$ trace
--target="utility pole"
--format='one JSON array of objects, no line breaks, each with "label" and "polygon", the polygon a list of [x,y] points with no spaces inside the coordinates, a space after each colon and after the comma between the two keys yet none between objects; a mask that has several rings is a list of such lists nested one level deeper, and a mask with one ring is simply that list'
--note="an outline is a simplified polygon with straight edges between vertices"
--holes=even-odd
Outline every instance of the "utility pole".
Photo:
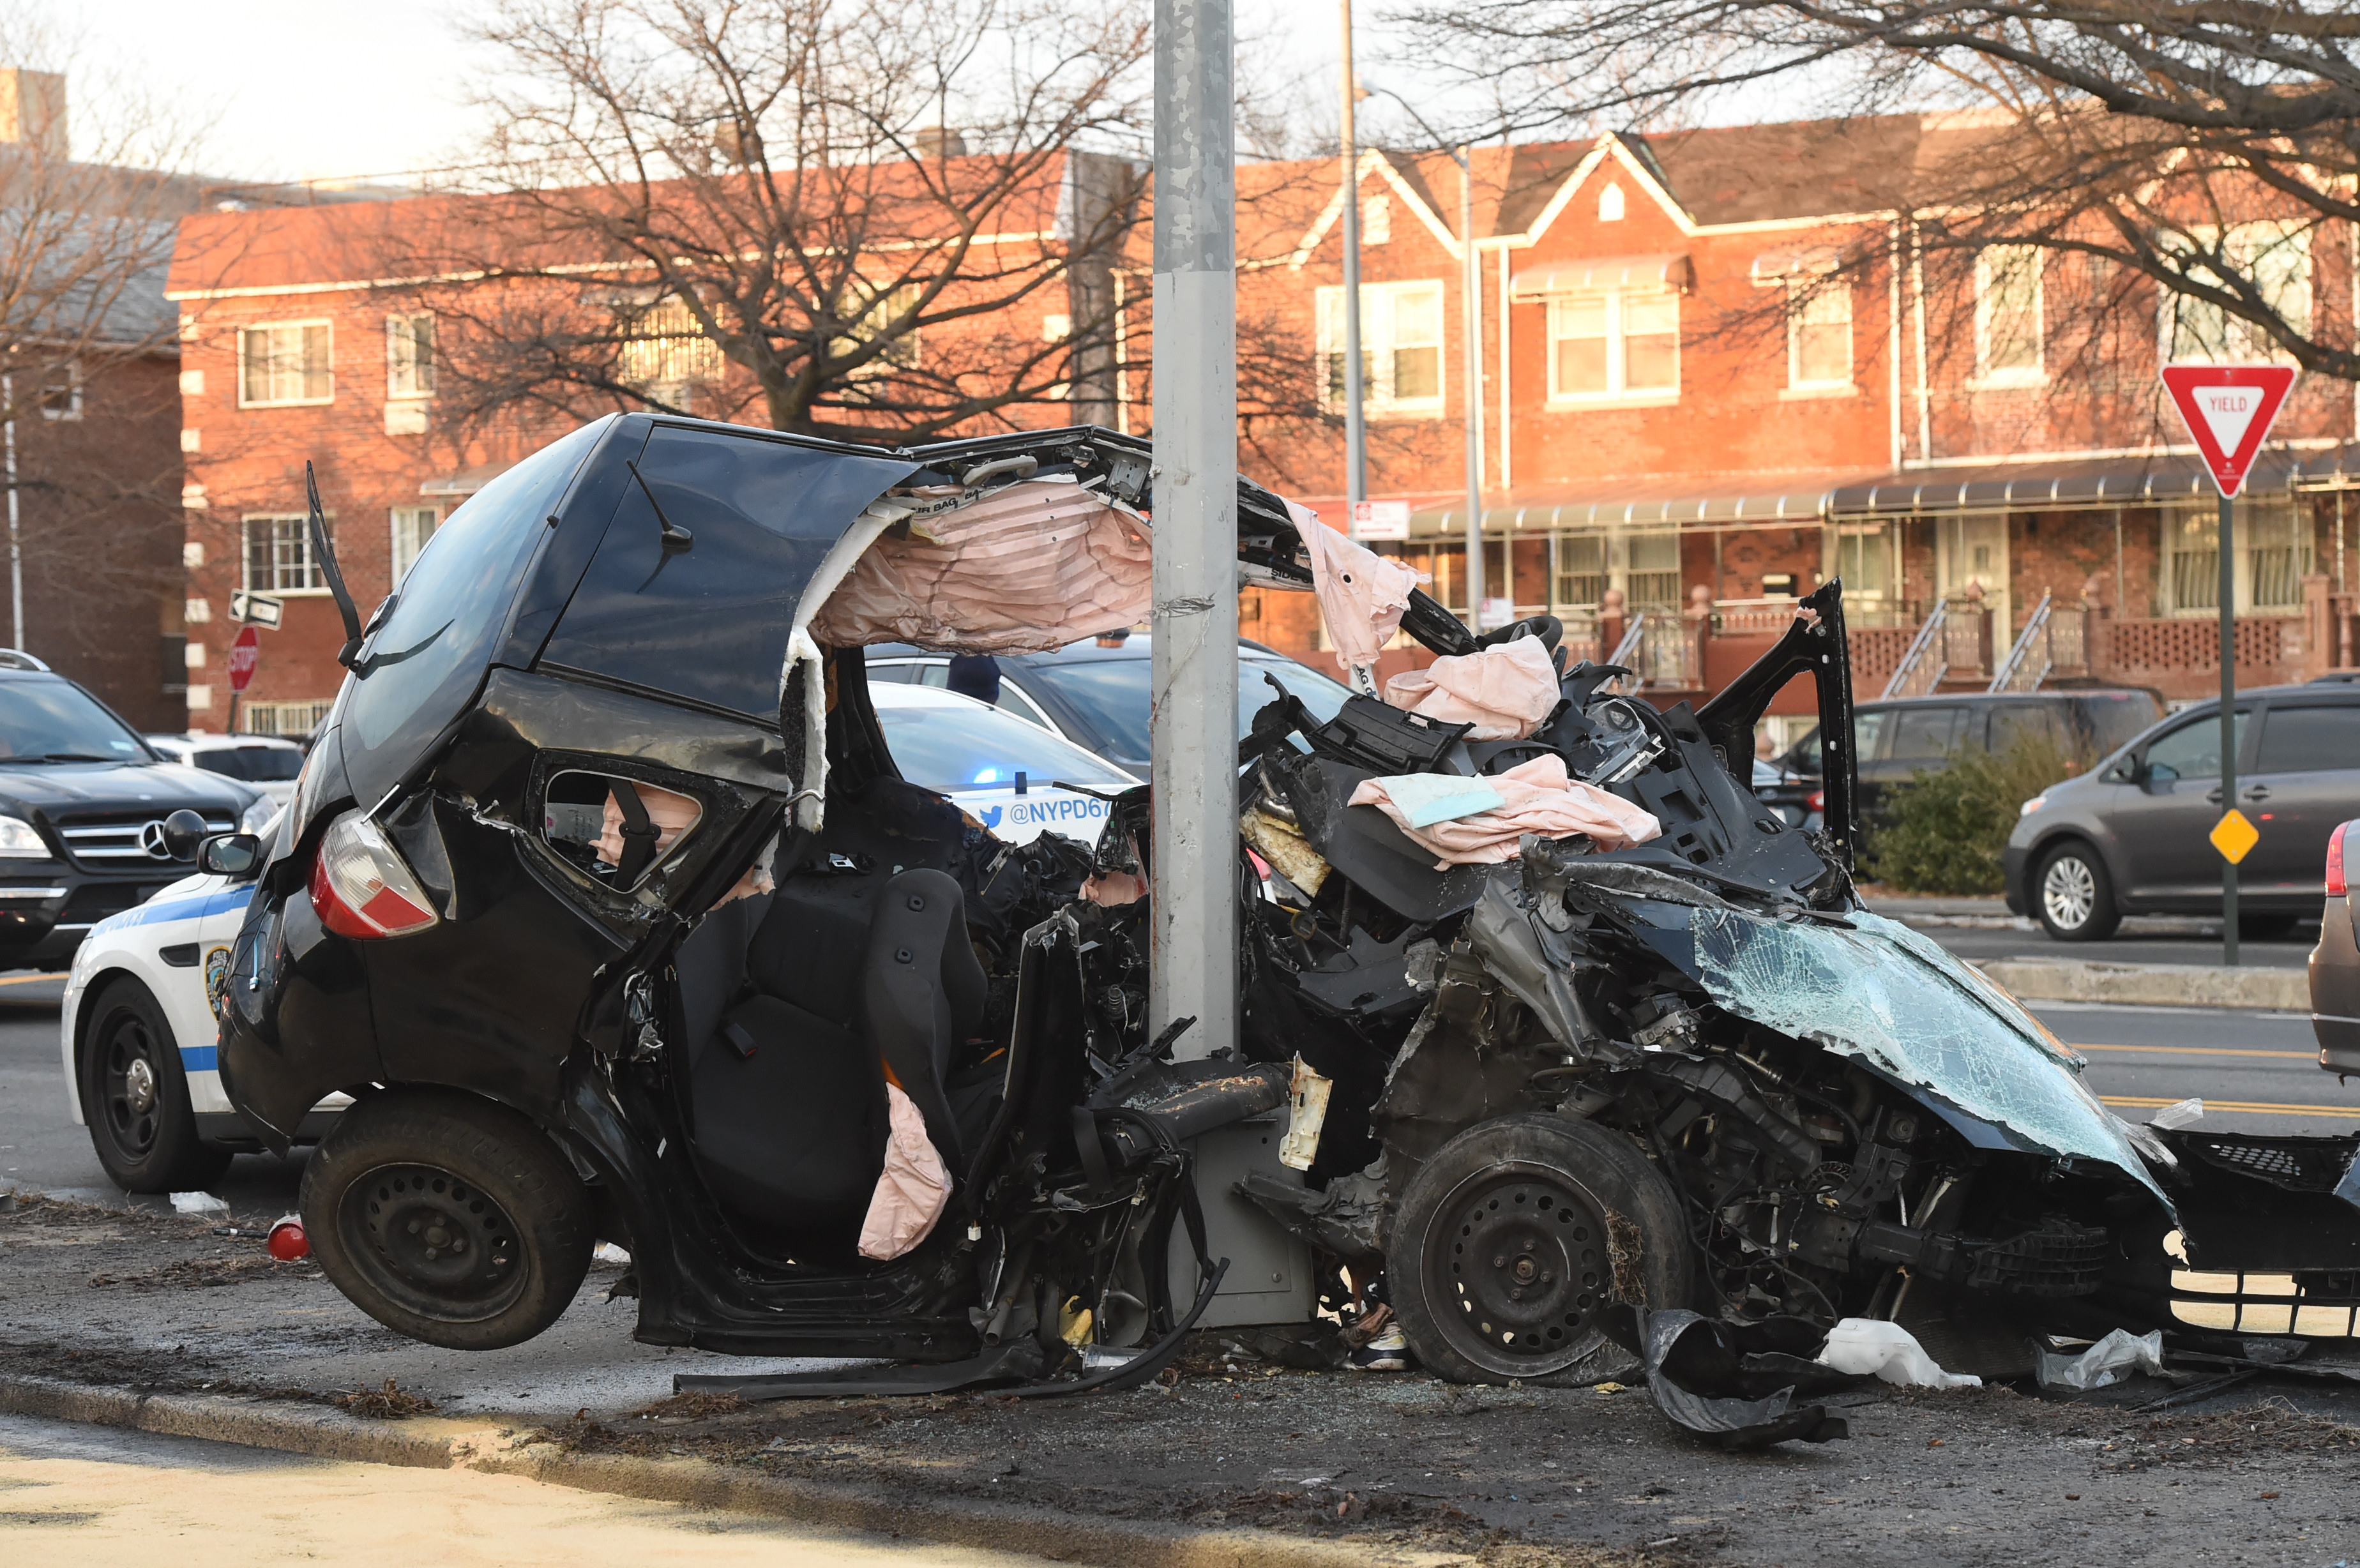
[{"label": "utility pole", "polygon": [[6,508],[10,583],[12,646],[20,651],[27,651],[24,623],[24,607],[16,411],[13,396],[13,373],[0,373],[0,403],[5,406],[5,434],[0,436],[0,442],[5,442],[5,474],[7,489]]},{"label": "utility pole", "polygon": [[1342,170],[1344,382],[1347,499],[1354,506],[1367,499],[1364,365],[1361,344],[1360,221],[1357,165],[1356,111],[1358,92],[1352,37],[1352,0],[1341,0],[1341,48],[1340,131]]},{"label": "utility pole", "polygon": [[1237,1041],[1238,683],[1233,43],[1231,0],[1156,0],[1153,222],[1153,785],[1151,1029],[1190,1017],[1197,1021],[1175,1045],[1175,1059],[1203,1058]]}]

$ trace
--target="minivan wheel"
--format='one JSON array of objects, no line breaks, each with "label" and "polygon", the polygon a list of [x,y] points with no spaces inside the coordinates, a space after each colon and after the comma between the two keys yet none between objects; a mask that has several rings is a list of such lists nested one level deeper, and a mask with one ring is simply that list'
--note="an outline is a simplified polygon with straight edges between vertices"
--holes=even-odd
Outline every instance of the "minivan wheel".
[{"label": "minivan wheel", "polygon": [[2057,847],[2039,862],[2032,887],[2034,910],[2042,926],[2053,939],[2067,942],[2099,941],[2113,935],[2122,917],[2114,902],[2110,877],[2101,856],[2086,844],[2073,840]]},{"label": "minivan wheel", "polygon": [[1387,1271],[1388,1296],[1412,1348],[1424,1367],[1453,1381],[1497,1383],[1513,1380],[1570,1387],[1627,1369],[1629,1354],[1605,1338],[1597,1322],[1603,1309],[1619,1299],[1655,1307],[1688,1306],[1695,1291],[1695,1268],[1676,1192],[1628,1138],[1587,1122],[1545,1113],[1502,1117],[1459,1134],[1427,1160],[1409,1185],[1391,1238]]},{"label": "minivan wheel", "polygon": [[473,1096],[448,1091],[394,1089],[366,1095],[346,1110],[311,1157],[301,1185],[301,1212],[314,1254],[330,1279],[357,1306],[382,1323],[415,1339],[453,1349],[489,1350],[527,1341],[552,1324],[570,1304],[588,1269],[595,1227],[588,1191],[544,1134],[517,1113]]},{"label": "minivan wheel", "polygon": [[96,1156],[110,1178],[130,1193],[160,1193],[201,1190],[218,1182],[234,1158],[229,1150],[204,1143],[200,1137],[176,1040],[154,996],[140,981],[124,976],[102,989],[90,1008],[78,1075],[83,1112]]}]

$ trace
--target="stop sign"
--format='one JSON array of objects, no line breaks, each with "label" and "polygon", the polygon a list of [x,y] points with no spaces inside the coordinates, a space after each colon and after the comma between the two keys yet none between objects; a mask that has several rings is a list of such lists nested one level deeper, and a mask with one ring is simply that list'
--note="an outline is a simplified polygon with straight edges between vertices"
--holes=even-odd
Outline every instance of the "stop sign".
[{"label": "stop sign", "polygon": [[235,692],[243,692],[250,683],[258,663],[258,633],[253,626],[246,626],[238,632],[229,653],[228,665],[231,689]]}]

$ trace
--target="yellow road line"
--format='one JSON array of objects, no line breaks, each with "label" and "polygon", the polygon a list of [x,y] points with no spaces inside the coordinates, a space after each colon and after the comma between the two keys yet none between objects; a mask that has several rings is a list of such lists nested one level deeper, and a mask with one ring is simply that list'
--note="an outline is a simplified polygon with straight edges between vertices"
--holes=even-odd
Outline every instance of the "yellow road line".
[{"label": "yellow road line", "polygon": [[[2360,1119],[2360,1105],[2290,1105],[2224,1101],[2203,1097],[2206,1113],[2298,1116],[2322,1116]],[[2180,1103],[2165,1096],[2101,1096],[2102,1103],[2111,1106],[2132,1108],[2159,1108]]]},{"label": "yellow road line", "polygon": [[66,978],[65,973],[60,972],[9,976],[0,976],[0,985],[27,985],[46,982],[62,983]]},{"label": "yellow road line", "polygon": [[2280,1051],[2255,1049],[2205,1048],[2177,1046],[2152,1046],[2069,1042],[2075,1051],[2144,1052],[2150,1051],[2166,1053],[2278,1058],[2316,1061],[2317,1051]]}]

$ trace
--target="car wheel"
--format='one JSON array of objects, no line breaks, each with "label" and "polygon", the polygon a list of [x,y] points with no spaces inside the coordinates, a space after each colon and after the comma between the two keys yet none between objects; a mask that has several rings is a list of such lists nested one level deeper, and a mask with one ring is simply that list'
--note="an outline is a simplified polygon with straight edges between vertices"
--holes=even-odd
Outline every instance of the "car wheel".
[{"label": "car wheel", "polygon": [[1423,1366],[1447,1378],[1460,1382],[1585,1384],[1626,1367],[1630,1356],[1603,1335],[1597,1320],[1602,1309],[1620,1299],[1657,1307],[1688,1306],[1695,1291],[1695,1266],[1676,1192],[1628,1139],[1598,1125],[1535,1113],[1500,1118],[1461,1133],[1431,1157],[1407,1187],[1388,1252],[1387,1290],[1404,1332]]},{"label": "car wheel", "polygon": [[199,1133],[177,1044],[158,1004],[145,985],[127,976],[107,985],[93,1004],[82,1042],[79,1076],[82,1106],[96,1157],[112,1180],[131,1193],[158,1193],[199,1190],[217,1182],[232,1160],[231,1151],[202,1142]]},{"label": "car wheel", "polygon": [[2047,932],[2055,940],[2069,942],[2099,941],[2113,935],[2122,916],[2114,902],[2110,877],[2102,858],[2088,844],[2075,840],[2052,850],[2039,863],[2032,888],[2035,913]]},{"label": "car wheel", "polygon": [[395,1089],[365,1096],[345,1112],[312,1154],[301,1182],[301,1211],[314,1255],[332,1281],[370,1317],[412,1338],[448,1348],[486,1351],[521,1343],[551,1325],[570,1304],[587,1270],[594,1237],[592,1205],[583,1182],[540,1129],[513,1111],[461,1093]]}]

